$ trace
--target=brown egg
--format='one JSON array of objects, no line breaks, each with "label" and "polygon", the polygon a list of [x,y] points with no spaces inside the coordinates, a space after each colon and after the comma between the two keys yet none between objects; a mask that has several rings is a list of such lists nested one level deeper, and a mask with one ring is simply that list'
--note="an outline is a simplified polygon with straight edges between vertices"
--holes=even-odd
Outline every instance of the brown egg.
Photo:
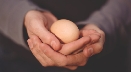
[{"label": "brown egg", "polygon": [[58,39],[59,37],[59,40],[63,43],[68,43],[78,39],[79,37],[79,30],[77,26],[76,27],[76,23],[75,25],[72,21],[64,19],[60,19],[62,20],[59,20],[53,23],[51,27],[50,26],[50,31],[54,34],[55,34]]}]

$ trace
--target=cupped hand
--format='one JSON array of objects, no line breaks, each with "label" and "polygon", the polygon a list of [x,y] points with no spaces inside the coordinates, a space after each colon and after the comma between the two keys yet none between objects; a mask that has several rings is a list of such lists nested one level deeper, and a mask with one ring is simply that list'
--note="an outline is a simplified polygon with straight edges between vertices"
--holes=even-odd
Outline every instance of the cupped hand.
[{"label": "cupped hand", "polygon": [[[96,31],[97,30],[91,29],[83,29],[81,30],[80,31],[80,38],[78,40],[65,44],[63,44],[61,50],[59,52],[65,55],[72,54],[76,54],[80,52],[84,51],[86,56],[88,57],[88,53],[93,52],[93,48],[91,47],[93,43],[94,44],[97,43],[101,37],[101,34]],[[88,50],[87,48],[88,46]]]},{"label": "cupped hand", "polygon": [[93,54],[91,55],[94,55],[100,53],[102,51],[105,40],[105,34],[99,27],[94,24],[89,24],[87,25],[82,29],[80,31],[82,37],[89,36],[91,37],[91,41],[93,41],[89,44],[91,45],[87,45],[85,46],[83,51],[84,55],[87,55],[88,54],[87,50],[90,48],[93,48]]},{"label": "cupped hand", "polygon": [[[30,48],[30,49],[33,54],[42,65],[43,66],[54,66],[63,67],[73,70],[77,68],[79,66],[84,66],[86,63],[91,54],[89,53],[88,52],[88,56],[85,56],[83,52],[77,53],[79,54],[64,55],[58,52],[53,50],[50,46],[46,44],[41,42],[37,36],[35,34],[34,36],[32,35],[33,36],[29,39],[28,40],[28,44]],[[89,42],[90,42],[90,38],[86,37],[82,38],[85,39],[87,39],[81,44],[85,44]],[[79,48],[81,46],[80,44]]]},{"label": "cupped hand", "polygon": [[[39,62],[44,66],[56,66],[63,67],[73,70],[77,68],[79,66],[84,66],[86,63],[88,59],[93,53],[93,48],[89,48],[86,50],[86,54],[85,56],[83,51],[82,53],[82,50],[86,48],[83,48],[88,45],[90,45],[91,41],[92,43],[91,39],[92,40],[94,41],[92,42],[96,42],[98,41],[100,37],[99,34],[95,33],[94,30],[87,30],[90,32],[87,32],[91,35],[92,33],[92,37],[88,36],[82,37],[81,38],[77,40],[67,44],[64,44],[60,47],[62,47],[61,50],[57,51],[59,52],[53,50],[51,47],[46,44],[42,43],[38,38],[37,36],[32,36],[28,41],[29,46],[32,52]],[[93,34],[94,32],[94,36]],[[80,51],[81,50],[81,53]]]},{"label": "cupped hand", "polygon": [[48,28],[49,30],[49,28],[52,24],[54,22],[58,19],[54,18],[56,17],[54,16],[49,12],[45,12],[33,10],[26,13],[28,14],[25,15],[25,19],[24,24],[27,30],[28,36],[31,37],[32,35],[36,35],[39,39],[40,40],[44,43],[49,45],[55,50],[59,50],[60,48],[60,44],[59,40],[54,36],[56,35],[54,35],[50,32],[49,32]]},{"label": "cupped hand", "polygon": [[[77,40],[67,44],[62,45],[61,51],[60,49],[58,52],[53,50],[48,44],[49,43],[43,42],[42,44],[42,40],[38,39],[40,38],[39,35],[35,34],[31,34],[30,37],[30,39],[28,41],[29,47],[30,45],[31,50],[34,55],[43,66],[58,66],[63,67],[74,70],[75,69],[79,66],[81,66],[85,65],[87,61],[90,56],[98,53],[102,51],[103,46],[104,42],[104,32],[100,30],[97,26],[93,25],[89,25],[85,26],[82,30],[81,28],[80,34],[81,32],[81,38]],[[39,28],[38,26],[37,28]],[[45,26],[46,28],[46,25]],[[48,29],[48,26],[47,27]]]}]

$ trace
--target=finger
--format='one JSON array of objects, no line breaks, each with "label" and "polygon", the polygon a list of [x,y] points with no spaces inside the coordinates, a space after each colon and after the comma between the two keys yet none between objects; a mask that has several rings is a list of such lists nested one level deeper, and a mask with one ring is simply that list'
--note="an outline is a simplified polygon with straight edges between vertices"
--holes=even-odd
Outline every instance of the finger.
[{"label": "finger", "polygon": [[93,34],[89,35],[91,39],[91,42],[92,44],[98,42],[101,37],[102,36],[100,36],[96,34]]},{"label": "finger", "polygon": [[72,55],[67,55],[67,65],[68,65],[71,66],[69,65],[80,66],[84,66],[87,62],[88,57],[85,56],[83,52],[80,53]]},{"label": "finger", "polygon": [[28,38],[27,42],[29,46],[30,49],[33,48],[33,44],[30,38],[29,40]]},{"label": "finger", "polygon": [[84,30],[80,30],[80,36],[84,37],[82,36],[88,36],[88,35],[96,33],[97,34],[100,36],[100,35],[96,30],[92,29],[82,29]]},{"label": "finger", "polygon": [[99,42],[91,45],[91,46],[93,49],[94,50],[94,54],[92,55],[100,53],[102,51],[103,47],[103,42],[102,44],[101,39]]},{"label": "finger", "polygon": [[[39,48],[41,52],[40,53],[39,55],[45,60],[46,63],[47,64],[42,66],[56,66],[54,61],[49,58],[49,57],[45,55],[43,51],[41,49],[43,48]],[[46,48],[44,47],[49,48],[51,47],[46,44],[42,43],[41,42],[40,47]]]},{"label": "finger", "polygon": [[84,55],[88,58],[92,56],[94,53],[93,48],[91,48],[85,47],[83,51]]},{"label": "finger", "polygon": [[[85,56],[89,57],[90,56],[94,55],[94,54],[97,54],[101,52],[103,48],[103,40],[101,39],[97,43],[95,43],[88,46],[88,45],[84,47],[83,53],[85,54]],[[90,52],[92,52],[92,50],[90,50],[90,49],[93,49],[93,53],[89,54]],[[88,50],[89,49],[89,50]]]},{"label": "finger", "polygon": [[42,42],[47,44],[51,46],[54,50],[59,50],[60,48],[60,44],[59,40],[55,37],[55,35],[48,31],[45,25],[43,25],[47,23],[44,23],[42,19],[34,19],[36,20],[31,20],[30,23],[31,29],[29,30],[33,30],[31,31],[35,33],[34,34],[38,36],[41,40]]},{"label": "finger", "polygon": [[97,32],[97,31],[93,29],[88,29],[90,30],[84,29],[86,30],[81,30],[80,33],[81,36],[90,36],[91,40],[91,43],[95,43],[96,42],[101,38],[101,34]]},{"label": "finger", "polygon": [[[33,41],[31,39],[27,39],[29,40],[27,41],[29,46],[32,53],[40,63],[40,64],[45,65],[46,65],[46,63],[43,59],[38,53],[35,49],[36,48],[32,46],[35,46],[33,45]],[[31,46],[31,47],[30,48],[30,46]]]},{"label": "finger", "polygon": [[80,53],[75,55],[71,55],[65,56],[57,52],[56,52],[50,48],[46,47],[44,47],[43,49],[43,45],[41,45],[42,48],[41,48],[46,56],[48,57],[55,62],[55,66],[62,66],[71,65],[84,66],[86,64],[87,58],[88,57],[84,56],[83,52]]},{"label": "finger", "polygon": [[77,66],[65,66],[63,67],[71,70],[74,70],[78,68]]},{"label": "finger", "polygon": [[100,39],[98,39],[100,40],[90,46],[87,46],[87,48],[93,48],[93,55],[96,54],[100,53],[102,51],[105,39],[105,35],[103,31],[99,31],[101,35]]},{"label": "finger", "polygon": [[46,66],[44,67],[49,66],[54,66],[54,65],[53,61],[46,56],[41,50],[39,47],[40,44],[42,44],[38,37],[36,36],[32,36],[31,39],[33,44],[33,48],[31,50],[33,54],[38,60],[42,65],[42,66]]},{"label": "finger", "polygon": [[[45,31],[44,29],[42,34],[42,30],[40,34],[39,32],[40,35],[39,35],[43,43],[45,43],[49,45],[55,50],[60,50],[60,41],[56,38],[54,34],[51,33],[45,29]],[[45,35],[46,35],[46,36],[45,37]]]},{"label": "finger", "polygon": [[[67,58],[63,55],[53,50],[47,45],[45,44],[46,45],[41,44],[40,47],[40,48],[46,56],[52,60],[55,64],[55,66],[66,66],[66,61],[67,63],[66,59]],[[45,46],[47,47],[44,47]]]},{"label": "finger", "polygon": [[60,51],[59,52],[65,55],[67,55],[73,53],[73,52],[78,50],[82,48],[84,46],[90,42],[90,37],[88,35],[87,37],[83,37],[77,40],[67,44],[63,45]]}]

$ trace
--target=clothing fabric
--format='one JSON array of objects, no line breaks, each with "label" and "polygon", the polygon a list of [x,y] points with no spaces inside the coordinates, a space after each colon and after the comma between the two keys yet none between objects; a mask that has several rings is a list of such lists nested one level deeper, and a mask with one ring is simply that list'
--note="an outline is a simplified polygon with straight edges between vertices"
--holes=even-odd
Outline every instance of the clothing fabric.
[{"label": "clothing fabric", "polygon": [[24,17],[26,13],[30,10],[34,9],[36,10],[41,8],[38,7],[28,0],[10,0],[12,1],[6,0],[0,0],[0,10],[1,8],[0,13],[0,30],[3,34],[7,36],[11,39],[18,44],[19,44],[27,48],[27,47],[24,41],[23,36],[23,27]]},{"label": "clothing fabric", "polygon": [[[24,48],[28,49],[28,47],[25,42],[24,39],[23,25],[24,19],[25,14],[30,10],[34,10],[32,9],[39,10],[48,10],[54,14],[58,19],[64,18],[69,19],[73,21],[79,26],[85,25],[91,23],[95,24],[96,25],[102,29],[105,32],[106,36],[106,40],[103,51],[99,54],[92,57],[88,64],[90,65],[94,63],[91,63],[96,59],[100,59],[90,67],[88,66],[84,66],[87,67],[88,67],[94,71],[98,70],[100,69],[93,70],[94,68],[98,68],[95,66],[102,65],[97,62],[103,63],[102,62],[104,60],[106,60],[104,63],[109,62],[105,59],[106,58],[108,59],[113,57],[107,56],[112,53],[112,55],[117,53],[113,53],[112,52],[119,50],[120,54],[122,50],[123,50],[125,54],[128,49],[128,51],[130,51],[130,44],[131,40],[130,36],[131,32],[130,30],[131,20],[131,0],[87,0],[73,0],[69,1],[65,0],[53,0],[55,1],[49,0],[9,0],[0,0],[0,30],[1,34],[10,39],[15,43],[23,47],[18,47],[20,48]],[[100,61],[102,57],[103,58],[104,58],[102,61]],[[129,65],[128,67],[130,67],[131,64],[126,64]],[[105,69],[103,71],[109,72]],[[1,44],[3,44],[2,41],[4,40],[1,40]],[[127,60],[131,60],[129,55],[129,59]],[[124,57],[125,59],[125,55],[121,57]],[[120,55],[116,55],[115,57],[118,56]],[[84,67],[80,69],[80,70],[84,68]],[[114,69],[116,68],[112,68],[112,70]],[[119,61],[118,64],[116,65],[119,65]],[[130,53],[131,52],[127,52],[128,53]],[[121,60],[124,61],[126,60]],[[111,72],[110,70],[108,71]],[[113,71],[116,72],[118,71]]]}]

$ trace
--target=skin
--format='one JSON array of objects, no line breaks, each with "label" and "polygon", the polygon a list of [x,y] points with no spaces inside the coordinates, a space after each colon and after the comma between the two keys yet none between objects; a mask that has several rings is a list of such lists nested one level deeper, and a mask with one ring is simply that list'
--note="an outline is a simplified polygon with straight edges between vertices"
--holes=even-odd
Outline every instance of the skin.
[{"label": "skin", "polygon": [[44,12],[34,11],[30,11],[26,14],[25,19],[25,27],[26,27],[29,38],[27,42],[28,42],[29,47],[31,51],[38,61],[45,67],[49,66],[53,66],[64,67],[73,70],[77,69],[78,66],[84,66],[87,62],[90,56],[94,55],[101,52],[103,47],[105,36],[103,31],[102,31],[96,26],[92,24],[90,24],[86,25],[83,29],[80,30],[80,39],[77,40],[66,44],[61,44],[57,38],[50,32],[48,30],[52,23],[57,20],[50,12]]},{"label": "skin", "polygon": [[49,12],[42,12],[33,10],[31,12],[30,10],[27,14],[26,13],[25,20],[24,24],[27,30],[27,31],[29,38],[34,35],[38,36],[41,40],[42,42],[47,44],[51,46],[54,50],[59,50],[60,48],[60,44],[59,40],[54,36],[56,35],[54,35],[48,31],[48,30],[52,23],[56,21],[57,19]]}]

